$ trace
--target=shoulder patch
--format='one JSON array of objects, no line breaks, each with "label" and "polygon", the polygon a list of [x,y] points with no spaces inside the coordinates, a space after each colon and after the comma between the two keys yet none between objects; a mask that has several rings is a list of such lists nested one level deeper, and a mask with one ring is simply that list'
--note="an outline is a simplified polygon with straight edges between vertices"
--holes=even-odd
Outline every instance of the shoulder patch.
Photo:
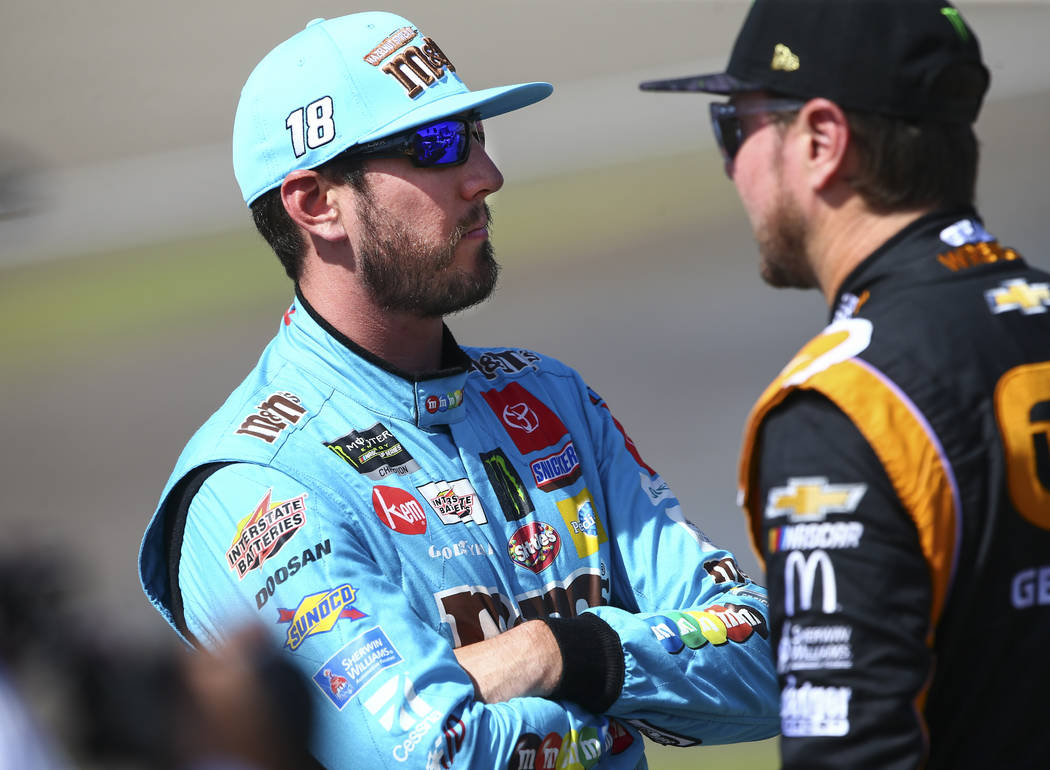
[{"label": "shoulder patch", "polygon": [[1041,314],[1046,313],[1050,303],[1050,283],[1030,283],[1022,278],[1003,281],[998,287],[990,289],[985,292],[985,298],[992,313],[996,315],[1012,311],[1019,311],[1026,315]]},{"label": "shoulder patch", "polygon": [[869,320],[860,318],[849,318],[836,321],[825,328],[822,333],[806,344],[798,354],[784,368],[777,380],[781,388],[801,384],[816,374],[825,370],[836,364],[853,358],[868,347],[871,340],[873,325]]},{"label": "shoulder patch", "polygon": [[538,370],[539,355],[535,352],[523,349],[506,349],[502,350],[470,350],[471,360],[470,371],[477,372],[490,381],[502,376],[515,374],[526,369]]},{"label": "shoulder patch", "polygon": [[273,444],[283,431],[291,425],[295,425],[307,412],[300,397],[292,393],[284,391],[277,391],[254,407],[254,411],[247,414],[235,433],[260,439],[268,444]]}]

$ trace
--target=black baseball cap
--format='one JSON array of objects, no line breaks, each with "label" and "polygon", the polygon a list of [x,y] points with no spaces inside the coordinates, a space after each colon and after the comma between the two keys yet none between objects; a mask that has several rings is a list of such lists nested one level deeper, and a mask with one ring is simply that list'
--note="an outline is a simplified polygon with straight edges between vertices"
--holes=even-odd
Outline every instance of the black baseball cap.
[{"label": "black baseball cap", "polygon": [[906,118],[971,124],[977,117],[990,79],[982,61],[978,39],[955,7],[941,0],[755,0],[736,39],[726,72],[640,83],[641,90],[703,92],[728,95],[748,91],[766,91],[803,99],[825,97],[845,108]]}]

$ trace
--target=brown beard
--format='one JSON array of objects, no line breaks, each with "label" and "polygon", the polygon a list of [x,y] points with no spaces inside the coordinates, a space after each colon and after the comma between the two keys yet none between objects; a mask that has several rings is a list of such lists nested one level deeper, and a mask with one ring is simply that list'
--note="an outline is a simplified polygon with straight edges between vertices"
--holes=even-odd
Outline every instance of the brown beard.
[{"label": "brown beard", "polygon": [[363,281],[377,306],[383,309],[410,313],[425,318],[440,317],[460,311],[484,301],[493,291],[498,280],[499,265],[495,260],[493,247],[488,239],[480,244],[474,269],[452,268],[456,248],[465,233],[485,215],[491,224],[491,212],[486,204],[478,204],[459,223],[446,243],[434,247],[424,243],[419,237],[409,232],[402,223],[391,222],[375,204],[370,194],[365,190],[358,198],[358,215],[363,227],[364,244],[356,256]]},{"label": "brown beard", "polygon": [[817,288],[818,282],[808,257],[807,242],[808,230],[806,220],[794,198],[790,197],[781,183],[781,171],[779,161],[776,168],[776,182],[779,192],[773,209],[766,221],[755,233],[760,256],[760,275],[767,284],[777,288]]}]

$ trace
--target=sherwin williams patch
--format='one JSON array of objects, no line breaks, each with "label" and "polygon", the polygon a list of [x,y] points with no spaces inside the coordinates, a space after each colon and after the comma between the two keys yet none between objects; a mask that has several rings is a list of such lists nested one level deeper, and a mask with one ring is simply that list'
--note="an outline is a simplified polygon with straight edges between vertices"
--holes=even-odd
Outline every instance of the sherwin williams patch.
[{"label": "sherwin williams patch", "polygon": [[379,625],[350,641],[328,659],[313,676],[313,680],[339,711],[370,681],[381,671],[402,662],[402,658]]}]

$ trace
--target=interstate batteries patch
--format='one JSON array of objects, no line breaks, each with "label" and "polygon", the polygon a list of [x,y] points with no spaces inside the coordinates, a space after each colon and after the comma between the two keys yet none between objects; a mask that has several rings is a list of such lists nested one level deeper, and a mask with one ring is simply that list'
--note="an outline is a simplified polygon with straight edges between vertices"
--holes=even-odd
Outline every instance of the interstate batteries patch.
[{"label": "interstate batteries patch", "polygon": [[265,494],[252,513],[239,522],[231,545],[226,554],[228,565],[242,580],[249,571],[259,568],[269,557],[278,552],[281,548],[306,522],[306,493],[290,500],[271,502],[272,487]]}]

